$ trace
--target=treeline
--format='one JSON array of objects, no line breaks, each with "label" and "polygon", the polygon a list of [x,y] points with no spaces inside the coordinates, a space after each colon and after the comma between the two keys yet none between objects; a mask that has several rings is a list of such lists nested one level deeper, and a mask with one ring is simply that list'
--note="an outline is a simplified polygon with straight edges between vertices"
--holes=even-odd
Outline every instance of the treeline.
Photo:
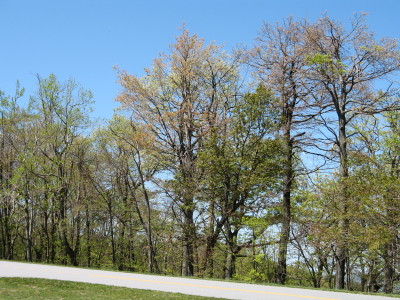
[{"label": "treeline", "polygon": [[[94,129],[89,119],[93,95],[73,81],[59,82],[54,74],[44,78],[37,76],[37,92],[27,98],[18,84],[14,97],[1,94],[0,146],[0,254],[2,259],[21,260],[167,274],[235,279],[354,290],[395,292],[400,280],[400,180],[400,105],[394,77],[400,65],[398,44],[392,39],[377,40],[368,27],[362,14],[345,26],[325,15],[315,22],[289,18],[276,25],[265,24],[258,35],[255,46],[228,54],[219,46],[207,43],[184,29],[167,53],[160,55],[141,78],[118,69],[121,91],[117,97],[122,106],[107,123]],[[30,99],[28,104],[20,105],[20,98]]]}]

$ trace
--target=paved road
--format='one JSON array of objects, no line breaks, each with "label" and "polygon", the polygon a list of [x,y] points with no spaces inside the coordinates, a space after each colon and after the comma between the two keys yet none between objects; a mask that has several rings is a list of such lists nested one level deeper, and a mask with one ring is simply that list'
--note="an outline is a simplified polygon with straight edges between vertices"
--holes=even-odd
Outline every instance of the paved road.
[{"label": "paved road", "polygon": [[384,299],[389,300],[394,298],[343,293],[280,287],[260,285],[206,280],[182,278],[146,275],[133,273],[102,271],[96,270],[33,264],[4,261],[0,261],[0,277],[23,277],[42,278],[82,282],[110,285],[132,288],[163,291],[168,292],[175,292],[194,295],[232,299],[243,299],[256,300],[260,299],[277,300],[315,299],[326,300],[375,300]]}]

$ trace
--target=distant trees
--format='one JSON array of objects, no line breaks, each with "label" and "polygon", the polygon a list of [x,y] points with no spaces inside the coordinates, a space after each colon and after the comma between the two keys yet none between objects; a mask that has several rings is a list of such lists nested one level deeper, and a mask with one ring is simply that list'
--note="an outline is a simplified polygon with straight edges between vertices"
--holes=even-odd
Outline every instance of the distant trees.
[{"label": "distant trees", "polygon": [[[76,180],[80,171],[79,166],[80,160],[72,160],[72,157],[83,158],[78,154],[79,146],[79,132],[82,127],[87,125],[86,107],[90,101],[91,93],[80,89],[72,80],[64,84],[59,83],[53,74],[47,78],[43,79],[38,76],[38,93],[30,98],[29,110],[23,109],[18,106],[15,98],[10,100],[3,98],[2,105],[5,110],[3,114],[3,125],[12,124],[12,127],[3,127],[3,157],[9,157],[6,151],[6,140],[13,157],[9,164],[9,170],[5,190],[12,198],[6,196],[2,199],[13,199],[13,210],[20,211],[24,226],[25,260],[33,261],[33,251],[38,259],[54,262],[57,242],[61,243],[65,256],[69,257],[72,264],[77,265],[77,261],[80,239],[80,213],[75,210],[73,219],[69,219],[68,215],[81,201],[81,195]],[[7,218],[4,218],[4,236],[7,241],[10,237]],[[13,128],[13,135],[5,128]],[[17,96],[22,96],[21,92],[17,91]],[[6,204],[6,215],[9,209]]]},{"label": "distant trees", "polygon": [[[353,17],[351,25],[345,26],[325,15],[314,23],[289,18],[275,25],[264,24],[253,48],[230,55],[213,43],[209,44],[184,29],[166,53],[159,56],[141,78],[118,69],[118,78],[122,88],[117,98],[123,108],[98,129],[91,127],[89,114],[93,95],[72,80],[62,82],[52,74],[45,78],[37,76],[37,90],[23,106],[19,99],[27,96],[18,84],[14,96],[0,95],[0,254],[2,259],[10,259],[112,268],[131,271],[263,281],[355,290],[395,292],[398,287],[400,276],[399,230],[400,226],[399,183],[399,99],[392,76],[399,66],[399,53],[397,43],[390,39],[377,40],[369,30],[362,15]],[[242,78],[244,67],[250,67],[252,77]]]},{"label": "distant trees", "polygon": [[[37,202],[43,196],[44,201],[49,202],[44,204],[44,208],[48,205],[53,206],[53,220],[60,231],[59,236],[63,249],[73,265],[78,265],[78,254],[80,246],[80,232],[82,217],[80,211],[76,211],[83,201],[80,183],[75,181],[81,177],[82,167],[84,160],[80,152],[81,148],[79,135],[88,123],[87,109],[90,104],[92,96],[90,91],[82,90],[71,80],[63,84],[57,81],[56,77],[52,74],[47,78],[43,79],[38,76],[38,89],[37,94],[31,97],[29,107],[34,113],[33,128],[29,135],[32,139],[30,144],[25,150],[31,149],[35,151],[28,157],[24,157],[27,169],[25,175],[29,181],[24,183],[25,186],[32,182],[30,176],[36,176],[45,182],[45,189],[34,196],[29,194],[32,189],[28,187],[23,196],[28,206],[28,201]],[[42,165],[38,164],[37,158],[40,153],[43,157]],[[26,151],[23,155],[30,153]],[[67,215],[71,213],[71,218]]]},{"label": "distant trees", "polygon": [[18,209],[18,203],[16,189],[18,188],[12,184],[12,180],[18,160],[18,131],[24,127],[25,111],[18,105],[18,99],[22,97],[24,93],[24,89],[20,88],[19,84],[17,84],[14,96],[6,96],[0,90],[1,110],[1,138],[0,175],[1,193],[0,204],[1,254],[1,259],[14,259],[15,246],[20,230],[20,224],[21,216]]}]

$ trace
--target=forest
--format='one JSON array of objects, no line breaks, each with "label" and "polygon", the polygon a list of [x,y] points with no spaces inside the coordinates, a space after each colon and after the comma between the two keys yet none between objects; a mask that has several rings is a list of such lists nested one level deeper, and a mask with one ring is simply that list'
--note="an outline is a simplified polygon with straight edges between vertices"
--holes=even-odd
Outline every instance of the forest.
[{"label": "forest", "polygon": [[400,293],[400,97],[396,78],[400,65],[400,52],[396,40],[387,38],[378,39],[369,28],[364,15],[359,14],[346,25],[325,15],[314,22],[304,19],[288,18],[277,24],[264,24],[255,38],[255,45],[238,47],[229,53],[216,43],[207,43],[184,27],[171,45],[150,64],[143,76],[136,76],[121,68],[115,68],[120,89],[115,99],[121,105],[112,118],[99,124],[92,121],[91,112],[95,98],[90,91],[73,80],[61,81],[53,73],[45,77],[37,75],[37,91],[27,96],[18,82],[14,93],[0,92],[0,259],[114,269],[137,272],[284,284],[372,292]]}]

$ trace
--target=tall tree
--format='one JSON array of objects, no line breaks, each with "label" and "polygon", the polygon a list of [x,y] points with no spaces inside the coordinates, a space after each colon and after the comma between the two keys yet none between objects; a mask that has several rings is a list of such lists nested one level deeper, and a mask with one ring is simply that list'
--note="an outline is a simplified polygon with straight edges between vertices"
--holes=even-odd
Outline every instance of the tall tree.
[{"label": "tall tree", "polygon": [[[99,146],[100,158],[104,162],[99,162],[99,166],[97,173],[100,177],[105,179],[108,184],[104,185],[104,181],[93,178],[96,186],[97,190],[101,192],[110,206],[109,210],[117,210],[116,207],[121,207],[120,212],[116,211],[122,224],[122,228],[119,234],[123,245],[126,241],[125,232],[131,231],[133,226],[138,227],[135,222],[135,218],[145,233],[146,238],[147,260],[148,272],[152,273],[160,271],[156,257],[156,246],[154,241],[153,228],[153,224],[157,221],[152,218],[156,205],[153,204],[152,194],[155,194],[149,187],[150,181],[158,170],[158,164],[155,156],[151,150],[152,139],[141,129],[139,125],[124,117],[115,115],[106,129],[100,131],[96,134]],[[109,191],[110,186],[116,190],[117,199],[112,200]],[[126,248],[121,244],[119,253],[121,260],[125,260],[124,253]],[[132,217],[132,212],[136,212],[137,218]],[[124,269],[121,265],[120,269]]]},{"label": "tall tree", "polygon": [[243,228],[243,218],[253,212],[261,209],[267,205],[268,199],[272,198],[273,191],[277,188],[277,182],[281,174],[281,143],[274,138],[274,129],[278,120],[278,115],[271,105],[274,100],[270,92],[263,86],[259,86],[255,93],[250,93],[238,98],[226,113],[226,121],[224,125],[214,131],[211,137],[204,142],[204,148],[199,154],[199,167],[203,169],[205,174],[202,181],[204,197],[208,200],[208,210],[207,217],[211,219],[206,235],[205,264],[204,269],[209,268],[209,274],[212,273],[212,257],[213,249],[221,233],[224,233],[227,247],[225,271],[225,278],[232,278],[235,272],[235,263],[236,257],[241,248],[238,242],[239,231]]},{"label": "tall tree", "polygon": [[17,82],[15,96],[6,96],[1,90],[0,93],[0,141],[0,191],[1,195],[0,206],[0,225],[1,243],[0,254],[3,259],[14,259],[14,249],[15,241],[18,235],[18,222],[13,221],[16,219],[17,207],[16,187],[11,181],[14,176],[16,166],[18,159],[19,137],[19,131],[28,119],[26,112],[22,109],[18,103],[18,99],[22,97],[25,89],[21,88]]},{"label": "tall tree", "polygon": [[257,39],[257,46],[250,51],[248,63],[254,68],[256,75],[271,91],[276,98],[275,108],[280,112],[279,135],[282,141],[284,149],[284,156],[281,207],[281,222],[278,261],[276,272],[276,281],[282,284],[286,281],[287,252],[290,235],[290,228],[292,216],[291,211],[294,181],[299,172],[296,156],[304,143],[305,127],[316,114],[317,108],[309,103],[310,93],[304,85],[303,74],[306,67],[305,57],[306,53],[304,33],[304,29],[301,22],[289,18],[280,24],[272,25],[265,23]]},{"label": "tall tree", "polygon": [[342,218],[339,224],[338,233],[342,238],[336,245],[337,268],[336,273],[336,288],[344,289],[345,283],[346,262],[349,263],[346,236],[346,231],[350,221],[347,215],[348,206],[347,202],[348,194],[346,190],[346,180],[349,176],[349,130],[351,123],[357,116],[377,113],[397,107],[396,103],[390,100],[389,96],[394,92],[390,85],[382,92],[377,93],[373,88],[373,82],[385,78],[399,68],[400,59],[396,40],[388,39],[377,40],[373,34],[369,31],[365,21],[364,15],[358,15],[353,18],[350,28],[346,29],[339,23],[326,16],[321,17],[315,24],[304,23],[306,34],[309,67],[307,71],[307,78],[311,86],[318,88],[313,94],[320,104],[323,111],[321,115],[321,122],[328,131],[322,132],[321,136],[331,134],[332,138],[328,137],[328,141],[331,141],[330,148],[337,156],[339,163],[340,177],[342,181],[342,189],[340,193],[341,200],[341,212]]},{"label": "tall tree", "polygon": [[236,66],[229,62],[218,46],[212,44],[206,45],[203,40],[184,29],[173,45],[169,54],[164,54],[159,58],[154,60],[152,68],[147,70],[145,77],[139,78],[122,71],[118,74],[123,91],[117,98],[133,115],[134,120],[142,123],[149,127],[149,132],[153,135],[155,148],[164,155],[164,167],[173,177],[175,181],[174,199],[178,205],[182,215],[181,219],[183,252],[182,275],[189,276],[194,275],[194,239],[196,231],[194,220],[194,213],[196,209],[195,197],[197,188],[198,174],[196,166],[197,153],[201,148],[204,137],[211,128],[218,125],[218,114],[230,97],[235,94],[235,87],[237,75]]},{"label": "tall tree", "polygon": [[[400,208],[398,199],[399,197],[399,165],[400,161],[399,142],[399,111],[392,111],[384,113],[383,117],[377,118],[369,116],[363,117],[358,123],[355,129],[358,134],[356,141],[357,147],[357,153],[352,157],[353,169],[352,173],[361,178],[358,189],[364,199],[368,199],[367,206],[369,210],[365,211],[364,216],[368,218],[365,222],[372,232],[368,235],[371,247],[383,260],[383,290],[387,293],[392,293],[395,279],[396,281],[396,250],[398,242],[398,231],[400,219],[399,215]],[[379,257],[375,260],[380,261]]]},{"label": "tall tree", "polygon": [[65,252],[73,265],[78,265],[79,235],[81,219],[80,212],[72,210],[75,201],[80,201],[79,194],[74,186],[75,180],[74,169],[76,165],[74,161],[74,154],[80,135],[89,123],[88,114],[90,107],[92,95],[90,91],[81,89],[73,80],[62,83],[58,81],[55,75],[51,74],[48,78],[41,78],[38,74],[38,89],[36,94],[30,98],[30,107],[35,113],[37,117],[35,121],[37,130],[33,136],[39,146],[38,152],[45,157],[51,173],[38,173],[43,177],[52,178],[49,193],[53,198],[54,204],[57,209],[56,218],[60,231],[61,242]]}]

